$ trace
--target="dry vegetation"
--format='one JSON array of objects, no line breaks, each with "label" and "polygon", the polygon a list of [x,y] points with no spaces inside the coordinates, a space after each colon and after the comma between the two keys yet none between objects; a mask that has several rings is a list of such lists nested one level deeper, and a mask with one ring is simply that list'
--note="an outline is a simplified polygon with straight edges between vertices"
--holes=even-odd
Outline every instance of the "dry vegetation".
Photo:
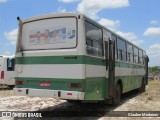
[{"label": "dry vegetation", "polygon": [[6,97],[13,96],[13,91],[11,90],[5,90],[1,89],[0,92],[0,98]]},{"label": "dry vegetation", "polygon": [[141,93],[135,97],[126,101],[125,104],[123,104],[116,109],[114,110],[120,111],[124,110],[125,111],[160,111],[160,80],[150,80],[145,92]]},{"label": "dry vegetation", "polygon": [[[143,93],[141,93],[135,97],[132,98],[122,102],[124,102],[124,103],[120,105],[120,106],[113,110],[116,111],[160,111],[160,80],[150,80],[145,92]],[[104,117],[100,120],[143,120],[141,119],[146,120],[160,120],[160,116],[159,118],[155,117],[146,117],[148,118],[144,117],[117,117],[119,118],[111,117]]]}]

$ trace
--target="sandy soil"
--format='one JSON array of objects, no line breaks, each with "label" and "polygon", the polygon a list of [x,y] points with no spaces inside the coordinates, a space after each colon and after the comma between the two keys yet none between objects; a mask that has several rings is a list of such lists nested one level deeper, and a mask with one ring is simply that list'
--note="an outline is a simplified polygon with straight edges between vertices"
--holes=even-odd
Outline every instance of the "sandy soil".
[{"label": "sandy soil", "polygon": [[[160,111],[160,80],[151,80],[148,85],[145,92],[141,93],[137,93],[137,95],[135,97],[127,99],[122,101],[122,104],[118,106],[118,107],[113,110],[114,111]],[[133,118],[127,117],[121,117],[117,118],[113,117],[103,117],[102,120],[131,120],[129,119],[136,120],[142,120],[140,119],[147,120],[145,119],[150,120],[160,120],[160,117],[156,118],[158,117],[131,117]]]},{"label": "sandy soil", "polygon": [[119,107],[114,110],[117,111],[138,111],[136,110],[141,111],[160,111],[160,81],[156,80],[151,80],[153,81],[150,81],[148,86],[146,88],[146,92],[141,93],[139,94],[135,97],[131,99],[129,99],[125,101],[122,101],[125,103],[119,106]]},{"label": "sandy soil", "polygon": [[[128,94],[123,95],[122,97],[122,101],[119,106],[115,106],[100,104],[73,104],[69,103],[64,100],[58,100],[51,98],[30,97],[22,96],[14,96],[12,92],[12,90],[8,90],[0,89],[0,111],[39,111],[37,110],[45,111],[64,110],[70,110],[75,111],[79,110],[84,111],[88,110],[86,111],[97,109],[95,110],[110,111],[160,111],[160,81],[158,80],[152,80],[147,87],[146,92],[142,93],[138,93],[137,91],[134,91]],[[118,117],[120,118],[114,117],[105,117],[105,114],[97,113],[100,116],[92,117],[88,117],[84,119],[91,119],[108,120],[116,119],[119,120],[128,120],[132,119],[134,120],[141,119],[145,119],[160,120],[160,118],[156,118],[148,117],[150,118],[134,117],[131,118],[127,117]],[[78,120],[83,119],[85,118],[83,117],[76,117],[75,119]],[[12,118],[0,118],[1,119],[14,119]],[[64,119],[62,118],[55,118],[58,119]]]}]

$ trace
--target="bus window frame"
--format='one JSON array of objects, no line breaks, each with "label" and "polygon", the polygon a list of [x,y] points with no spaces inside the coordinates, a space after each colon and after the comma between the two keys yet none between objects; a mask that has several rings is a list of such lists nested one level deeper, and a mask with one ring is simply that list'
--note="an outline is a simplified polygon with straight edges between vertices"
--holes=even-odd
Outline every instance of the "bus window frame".
[{"label": "bus window frame", "polygon": [[[104,58],[104,42],[103,42],[103,28],[99,26],[98,25],[87,19],[84,20],[84,36],[85,36],[85,43],[86,43],[85,45],[86,45],[85,51],[86,51],[86,55],[91,56],[91,57]],[[85,22],[87,22],[100,29],[101,30],[102,38],[101,41],[98,41],[98,40],[86,36],[86,30],[85,30],[86,29]],[[95,42],[99,42],[101,44],[101,52],[102,52],[102,55],[101,56],[98,56],[93,54],[88,54],[88,52],[87,52],[87,39],[93,41],[93,42],[95,41]],[[93,47],[93,46],[92,47]],[[93,49],[93,48],[92,49]]]},{"label": "bus window frame", "polygon": [[[141,52],[139,52],[140,50],[142,52],[142,56],[140,56],[140,54],[139,54],[138,58],[139,64],[143,64],[143,51],[144,50],[138,49],[138,53],[139,53]],[[141,59],[142,61],[140,61],[140,57]]]},{"label": "bus window frame", "polygon": [[[17,48],[17,46],[21,48],[19,49],[18,47],[18,51],[15,52],[31,51],[44,50],[55,50],[68,49],[72,49],[77,48],[78,44],[78,34],[79,36],[78,31],[78,18],[75,16],[64,16],[62,17],[52,17],[39,19],[28,21],[23,23],[22,26],[21,35],[23,31],[23,26],[24,24],[37,21],[49,19],[60,18],[75,18],[76,20],[76,43],[75,47],[71,47],[67,48],[69,47],[65,48],[56,48],[42,49],[35,49],[23,50],[22,45],[22,37],[20,38],[21,40],[20,39],[21,42],[16,45]],[[19,32],[18,34],[20,34]]]},{"label": "bus window frame", "polygon": [[[126,41],[119,37],[118,36],[117,42],[117,46],[118,54],[118,58],[120,61],[127,62],[127,52]],[[123,41],[125,44],[125,50],[120,49],[122,48],[119,49],[118,45],[119,47],[118,42],[119,40]],[[123,52],[125,52],[125,55],[126,57],[124,61],[123,57]],[[121,57],[120,59],[119,52],[121,52]]]},{"label": "bus window frame", "polygon": [[[7,58],[7,71],[14,71],[15,70],[15,58]],[[11,62],[11,67],[9,67],[9,62]],[[9,61],[10,60],[10,61]],[[9,61],[9,62],[8,62]]]},{"label": "bus window frame", "polygon": [[[134,50],[134,45],[128,42],[126,42],[127,55],[127,62],[134,63],[134,51],[133,48]],[[128,45],[132,46],[132,53],[128,51]],[[131,62],[130,55],[132,55],[132,60]],[[128,58],[129,56],[129,60],[128,62]]]},{"label": "bus window frame", "polygon": [[113,42],[112,36],[113,37],[117,38],[114,40],[115,42],[115,60],[118,60],[118,52],[117,41],[118,37],[116,35],[112,34],[111,35],[111,39]]},{"label": "bus window frame", "polygon": [[[139,64],[139,48],[135,46],[133,46],[134,56],[134,64]],[[135,54],[135,47],[138,51],[138,54]],[[138,57],[137,61],[135,61],[135,56]]]}]

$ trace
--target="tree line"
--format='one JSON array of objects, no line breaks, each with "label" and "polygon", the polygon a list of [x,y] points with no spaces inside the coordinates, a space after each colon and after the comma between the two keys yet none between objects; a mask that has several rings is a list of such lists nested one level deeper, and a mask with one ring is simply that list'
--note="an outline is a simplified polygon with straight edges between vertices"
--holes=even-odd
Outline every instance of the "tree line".
[{"label": "tree line", "polygon": [[148,70],[149,74],[151,74],[156,75],[160,73],[160,66],[152,66],[154,67],[149,67]]}]

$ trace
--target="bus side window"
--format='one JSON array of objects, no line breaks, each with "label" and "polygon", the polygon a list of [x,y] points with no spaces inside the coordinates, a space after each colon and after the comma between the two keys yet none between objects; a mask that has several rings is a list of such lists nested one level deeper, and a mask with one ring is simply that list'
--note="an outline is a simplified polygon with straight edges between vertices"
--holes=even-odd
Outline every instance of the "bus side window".
[{"label": "bus side window", "polygon": [[118,39],[117,42],[118,52],[118,56],[119,60],[124,61],[128,60],[127,59],[126,52],[126,42],[120,39]]},{"label": "bus side window", "polygon": [[128,43],[127,44],[127,61],[133,63],[133,45],[132,45]]},{"label": "bus side window", "polygon": [[145,51],[143,51],[143,63],[145,66],[145,62],[146,58],[145,59],[146,55]]},{"label": "bus side window", "polygon": [[93,54],[93,41],[89,39],[86,40],[87,50],[88,55],[89,54]]},{"label": "bus side window", "polygon": [[12,59],[8,58],[7,61],[7,71],[14,71],[15,61],[15,59],[13,57]]},{"label": "bus side window", "polygon": [[138,63],[138,55],[139,51],[138,53],[138,48],[134,47],[134,63]]},{"label": "bus side window", "polygon": [[139,64],[143,64],[143,54],[142,50],[139,50]]},{"label": "bus side window", "polygon": [[102,33],[102,29],[91,23],[87,21],[85,21],[85,28],[86,44],[86,50],[87,54],[94,56],[102,57],[103,55],[103,44]]}]

